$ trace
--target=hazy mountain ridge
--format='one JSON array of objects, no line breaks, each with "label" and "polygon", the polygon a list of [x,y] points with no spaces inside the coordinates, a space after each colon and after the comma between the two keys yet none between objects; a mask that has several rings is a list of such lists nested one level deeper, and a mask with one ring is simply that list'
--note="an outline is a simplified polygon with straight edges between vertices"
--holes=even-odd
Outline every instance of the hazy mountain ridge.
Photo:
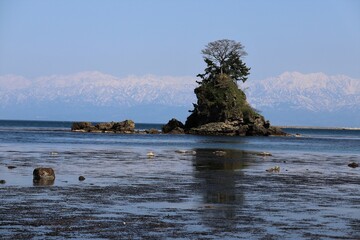
[{"label": "hazy mountain ridge", "polygon": [[1,105],[20,104],[29,100],[38,102],[47,101],[72,102],[75,103],[87,103],[98,106],[121,105],[129,106],[152,103],[168,105],[183,106],[189,99],[194,98],[192,90],[196,85],[195,78],[187,77],[177,77],[163,76],[159,77],[151,75],[141,76],[143,77],[130,76],[121,79],[116,77],[98,72],[82,72],[66,76],[56,75],[38,78],[34,80],[29,80],[19,76],[9,75],[0,77],[1,88],[0,89],[0,97]]},{"label": "hazy mountain ridge", "polygon": [[[52,111],[52,118],[61,119],[66,114],[72,118],[88,118],[94,115],[100,116],[115,116],[115,112],[119,118],[139,117],[141,121],[151,122],[154,118],[164,122],[173,117],[177,117],[184,121],[189,114],[187,110],[192,109],[192,103],[197,102],[193,90],[197,86],[195,77],[180,77],[147,75],[143,76],[130,76],[121,78],[95,71],[93,72],[84,72],[68,75],[55,75],[42,77],[34,79],[27,79],[21,76],[11,75],[0,76],[0,118],[18,118],[26,113],[26,118],[33,118],[31,109],[36,109],[36,117],[46,118],[46,114]],[[333,126],[338,125],[345,126],[349,118],[353,122],[348,126],[357,126],[360,122],[360,80],[343,75],[329,76],[323,73],[304,74],[296,72],[286,72],[278,76],[260,80],[249,79],[245,84],[239,84],[240,88],[244,90],[251,105],[264,113],[265,117],[278,124],[301,125],[322,124],[332,117],[334,121]],[[84,112],[88,112],[86,116],[80,115]],[[313,123],[317,119],[322,122]],[[342,119],[345,113],[347,119]]]},{"label": "hazy mountain ridge", "polygon": [[277,77],[273,77],[262,80],[249,81],[239,87],[244,88],[250,102],[257,108],[261,109],[270,108],[274,109],[284,107],[295,109],[300,109],[314,111],[330,112],[345,108],[348,109],[360,109],[360,80],[351,78],[344,75],[328,76],[323,73],[302,74],[297,72],[286,72]]}]

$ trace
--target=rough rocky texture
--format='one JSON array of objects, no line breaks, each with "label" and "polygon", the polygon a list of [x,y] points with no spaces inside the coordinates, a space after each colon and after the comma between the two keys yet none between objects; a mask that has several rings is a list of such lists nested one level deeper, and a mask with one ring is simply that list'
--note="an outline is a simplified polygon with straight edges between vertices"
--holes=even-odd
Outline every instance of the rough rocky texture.
[{"label": "rough rocky texture", "polygon": [[146,132],[144,133],[151,134],[158,134],[161,132],[157,129],[152,128],[144,131]]},{"label": "rough rocky texture", "polygon": [[208,135],[227,135],[258,136],[281,135],[287,135],[280,129],[270,126],[270,122],[265,120],[265,119],[259,112],[252,108],[246,100],[246,96],[244,92],[238,88],[237,84],[230,78],[226,75],[221,75],[210,81],[200,83],[200,86],[194,90],[198,100],[191,115],[187,119],[185,126],[186,132],[191,134]]},{"label": "rough rocky texture", "polygon": [[92,127],[92,124],[89,122],[74,122],[72,125],[71,129],[72,131],[83,130],[88,129]]},{"label": "rough rocky texture", "polygon": [[167,124],[162,127],[162,131],[163,133],[172,134],[183,134],[184,132],[184,127],[185,127],[183,123],[174,118],[167,123]]},{"label": "rough rocky texture", "polygon": [[33,172],[33,179],[36,180],[42,180],[40,179],[49,180],[54,180],[55,178],[55,173],[53,169],[51,168],[35,168]]},{"label": "rough rocky texture", "polygon": [[243,136],[258,136],[281,135],[287,135],[278,128],[265,125],[261,125],[260,123],[256,124],[249,124],[245,125],[236,121],[227,121],[225,122],[217,122],[205,124],[197,128],[192,128],[187,132],[191,134],[204,135],[225,135],[232,136],[236,135]]},{"label": "rough rocky texture", "polygon": [[72,131],[83,132],[104,132],[125,133],[134,133],[135,127],[135,123],[131,120],[124,120],[126,121],[118,122],[109,122],[96,124],[95,126],[88,122],[74,122],[71,129]]}]

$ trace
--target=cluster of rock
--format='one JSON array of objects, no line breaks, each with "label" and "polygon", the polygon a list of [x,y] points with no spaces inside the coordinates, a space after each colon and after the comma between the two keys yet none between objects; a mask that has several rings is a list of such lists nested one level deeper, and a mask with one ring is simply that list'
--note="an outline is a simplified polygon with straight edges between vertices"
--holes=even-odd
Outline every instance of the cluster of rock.
[{"label": "cluster of rock", "polygon": [[95,124],[97,125],[92,125],[92,123],[88,122],[74,122],[72,125],[71,130],[77,132],[97,132],[102,133],[100,132],[119,133],[129,134],[135,132],[135,125],[134,121],[130,120],[124,120],[126,121],[118,122],[110,122]]},{"label": "cluster of rock", "polygon": [[184,124],[179,121],[175,119],[171,119],[167,124],[163,126],[162,131],[163,133],[174,134],[180,134],[184,133],[198,135],[212,135],[235,136],[271,136],[269,135],[278,136],[282,136],[287,135],[281,129],[276,127],[270,126],[269,122],[264,120],[263,116],[258,116],[260,117],[255,118],[253,122],[245,124],[244,122],[240,120],[219,122],[213,122],[202,125],[198,127],[187,129]]},{"label": "cluster of rock", "polygon": [[120,122],[106,122],[93,125],[91,122],[73,122],[71,130],[75,132],[111,133],[115,133],[130,134],[134,133],[143,134],[157,134],[161,133],[168,134],[184,134],[207,135],[243,136],[265,136],[274,135],[281,136],[286,134],[276,127],[270,126],[269,122],[264,120],[262,116],[254,117],[254,120],[245,124],[243,120],[227,120],[223,122],[210,122],[197,127],[190,128],[186,128],[186,125],[174,118],[169,121],[168,123],[163,126],[161,132],[157,129],[152,129],[141,131],[135,129],[135,123],[131,120],[127,120]]},{"label": "cluster of rock", "polygon": [[189,129],[188,131],[190,134],[207,135],[219,135],[236,136],[234,135],[241,136],[267,136],[274,135],[281,136],[286,134],[276,127],[270,126],[267,121],[265,121],[260,117],[254,121],[256,122],[245,124],[241,121],[236,121],[214,122],[205,124],[198,127]]}]

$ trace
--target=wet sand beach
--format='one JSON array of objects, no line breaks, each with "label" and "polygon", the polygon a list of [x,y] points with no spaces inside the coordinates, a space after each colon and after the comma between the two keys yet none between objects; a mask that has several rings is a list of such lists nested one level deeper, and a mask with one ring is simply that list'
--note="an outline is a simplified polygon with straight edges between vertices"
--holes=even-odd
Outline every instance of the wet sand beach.
[{"label": "wet sand beach", "polygon": [[[346,165],[351,161],[359,161],[359,156],[354,154],[297,153],[289,152],[271,152],[272,156],[263,156],[260,152],[218,148],[192,148],[182,149],[170,147],[156,149],[150,145],[144,147],[110,148],[105,145],[95,147],[83,146],[60,148],[54,153],[54,146],[37,148],[25,147],[20,149],[2,145],[0,157],[0,178],[6,180],[5,184],[0,185],[0,234],[2,239],[60,239],[64,238],[87,239],[226,239],[360,239],[360,186],[359,168],[350,168]],[[56,180],[48,185],[34,184],[32,180],[32,172],[35,167],[45,166],[54,168],[56,175]],[[267,172],[266,170],[275,166],[280,166],[280,172]],[[147,156],[148,151],[153,151],[155,156],[151,157]],[[80,175],[85,177],[84,181],[77,180]],[[10,165],[17,168],[9,169]]]}]

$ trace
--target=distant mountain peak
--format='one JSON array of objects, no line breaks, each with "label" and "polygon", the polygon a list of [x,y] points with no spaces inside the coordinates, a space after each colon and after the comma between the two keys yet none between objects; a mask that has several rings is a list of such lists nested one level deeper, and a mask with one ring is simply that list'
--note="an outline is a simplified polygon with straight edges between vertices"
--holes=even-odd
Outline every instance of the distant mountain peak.
[{"label": "distant mountain peak", "polygon": [[[91,109],[108,107],[120,112],[123,107],[129,108],[137,106],[164,106],[168,108],[181,107],[186,110],[183,114],[184,116],[188,114],[187,110],[192,109],[192,103],[196,102],[194,90],[197,86],[195,77],[159,76],[149,74],[141,76],[132,75],[121,78],[98,71],[87,71],[64,75],[53,75],[30,79],[15,75],[6,75],[0,76],[0,118],[12,118],[7,113],[16,111],[17,107],[23,106],[27,109],[34,105],[52,107],[55,103],[59,107],[70,109],[75,105],[83,109]],[[300,111],[325,117],[327,113],[346,112],[353,116],[352,120],[360,123],[360,119],[356,113],[360,112],[360,79],[356,79],[343,75],[330,76],[320,72],[304,74],[299,72],[284,72],[278,76],[257,80],[250,80],[239,86],[245,91],[248,100],[252,106],[264,112],[266,118],[268,113],[273,113],[280,119],[284,118],[283,114],[294,115],[294,111]],[[57,109],[58,113],[61,114],[61,109]],[[349,121],[348,118],[341,121]],[[148,112],[154,110],[143,110]],[[280,111],[282,115],[277,116]]]},{"label": "distant mountain peak", "polygon": [[351,78],[344,75],[329,76],[323,73],[314,73],[304,74],[297,72],[286,72],[276,77],[267,78],[262,80],[256,80],[252,82],[247,82],[244,86],[247,88],[248,100],[258,108],[276,108],[282,105],[288,108],[301,109],[313,111],[334,111],[340,108],[348,108],[350,109],[359,108],[360,104],[360,80]]}]

